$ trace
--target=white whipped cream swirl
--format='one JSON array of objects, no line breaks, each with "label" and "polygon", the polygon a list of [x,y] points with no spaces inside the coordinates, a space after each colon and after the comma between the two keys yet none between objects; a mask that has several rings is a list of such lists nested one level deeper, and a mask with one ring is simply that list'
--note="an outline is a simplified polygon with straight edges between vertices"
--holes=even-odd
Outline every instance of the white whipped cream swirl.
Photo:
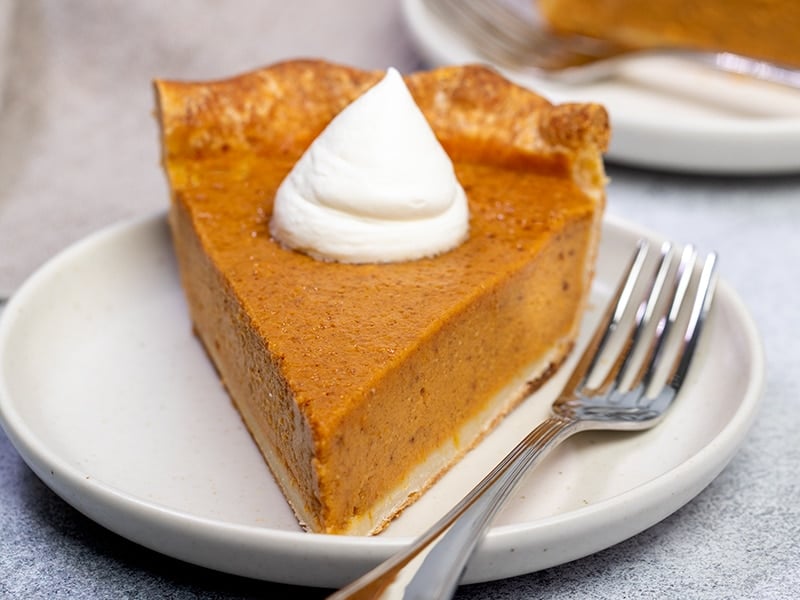
[{"label": "white whipped cream swirl", "polygon": [[351,263],[374,263],[412,260],[442,253],[459,245],[467,237],[469,216],[466,195],[455,175],[452,163],[396,70],[390,68],[385,77],[337,115],[300,158],[277,191],[270,226],[271,235],[285,246],[308,254],[318,259]]}]

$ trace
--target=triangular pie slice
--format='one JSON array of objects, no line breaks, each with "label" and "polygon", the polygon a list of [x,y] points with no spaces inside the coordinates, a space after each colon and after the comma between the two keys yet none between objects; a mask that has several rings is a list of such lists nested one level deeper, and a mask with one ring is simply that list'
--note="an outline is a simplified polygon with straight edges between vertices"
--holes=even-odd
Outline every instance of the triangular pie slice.
[{"label": "triangular pie slice", "polygon": [[452,160],[470,202],[470,235],[459,247],[433,258],[386,264],[345,264],[319,261],[281,246],[270,237],[268,227],[275,190],[301,154],[334,116],[384,75],[318,61],[291,61],[221,81],[197,83],[156,81],[157,113],[162,132],[163,160],[171,189],[170,221],[182,280],[195,330],[302,526],[315,532],[369,534],[382,530],[562,362],[574,342],[591,283],[604,201],[605,179],[601,156],[610,138],[607,115],[600,105],[555,105],[480,66],[450,67],[407,75],[406,84]]}]

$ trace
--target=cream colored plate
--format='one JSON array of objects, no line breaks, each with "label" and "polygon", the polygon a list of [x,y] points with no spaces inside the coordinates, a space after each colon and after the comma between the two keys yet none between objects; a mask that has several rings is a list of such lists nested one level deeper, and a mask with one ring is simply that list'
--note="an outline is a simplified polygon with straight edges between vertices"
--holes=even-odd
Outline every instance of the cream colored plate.
[{"label": "cream colored plate", "polygon": [[[0,321],[0,421],[22,457],[51,489],[92,519],[127,538],[168,555],[230,573],[304,585],[337,586],[355,577],[405,544],[465,492],[543,417],[562,377],[532,397],[473,452],[381,536],[374,538],[315,535],[301,532],[190,329],[165,218],[161,215],[99,232],[60,254],[34,274],[9,302]],[[684,393],[662,426],[642,434],[584,434],[567,442],[527,479],[499,518],[469,567],[465,580],[472,582],[506,577],[553,566],[608,547],[660,521],[695,496],[721,471],[742,441],[756,413],[763,381],[764,362],[759,337],[749,316],[732,289],[721,280],[714,312]],[[623,222],[606,221],[597,279],[588,323],[595,317],[637,237],[659,238]]]},{"label": "cream colored plate", "polygon": [[[800,91],[711,71],[686,61],[674,59],[647,59],[630,62],[620,77],[586,85],[569,85],[542,78],[530,72],[503,71],[505,75],[521,85],[531,88],[555,102],[598,102],[605,105],[611,116],[613,134],[608,158],[613,161],[643,167],[699,173],[740,174],[800,173]],[[420,0],[403,0],[404,15],[411,35],[428,63],[435,65],[486,62],[484,58],[471,49],[453,30],[434,18]],[[515,0],[532,14],[533,0]]]}]

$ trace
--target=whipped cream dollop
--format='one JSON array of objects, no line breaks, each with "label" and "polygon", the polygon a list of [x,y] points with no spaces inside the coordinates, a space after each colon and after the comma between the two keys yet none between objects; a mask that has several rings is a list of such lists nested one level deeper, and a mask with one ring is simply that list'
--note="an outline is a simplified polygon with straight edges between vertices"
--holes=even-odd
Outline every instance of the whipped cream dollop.
[{"label": "whipped cream dollop", "polygon": [[458,246],[467,237],[469,216],[466,195],[455,175],[451,160],[437,139],[397,70],[389,69],[383,79],[339,113],[303,154],[277,191],[270,226],[271,235],[285,246],[308,254],[317,259],[353,263],[406,261],[439,254]]}]

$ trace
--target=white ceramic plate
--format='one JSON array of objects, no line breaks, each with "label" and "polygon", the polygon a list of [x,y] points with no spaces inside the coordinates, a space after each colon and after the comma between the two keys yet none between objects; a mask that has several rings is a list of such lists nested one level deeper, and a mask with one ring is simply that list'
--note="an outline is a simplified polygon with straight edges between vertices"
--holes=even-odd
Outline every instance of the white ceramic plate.
[{"label": "white ceramic plate", "polygon": [[[729,174],[771,174],[800,172],[800,91],[710,71],[689,62],[673,59],[642,59],[629,63],[621,77],[587,85],[560,84],[529,73],[503,71],[507,77],[544,95],[554,102],[578,101],[600,102],[606,106],[611,116],[613,134],[608,159],[637,166],[687,172]],[[426,60],[433,65],[487,62],[448,27],[432,16],[421,0],[404,0],[404,13],[409,31]]]},{"label": "white ceramic plate", "polygon": [[[145,546],[189,562],[245,576],[304,585],[339,586],[404,546],[474,484],[543,416],[565,372],[533,396],[382,535],[374,538],[330,536],[301,532],[191,330],[163,215],[101,231],[61,253],[33,275],[9,302],[0,321],[0,420],[13,444],[37,475],[66,501],[102,525]],[[755,415],[763,379],[763,357],[757,330],[734,292],[721,280],[715,306],[695,366],[678,403],[660,427],[642,434],[584,433],[564,444],[524,482],[477,552],[465,577],[471,582],[502,578],[553,566],[608,547],[660,521],[695,496],[721,471],[741,442]],[[587,329],[597,317],[638,237],[658,237],[611,219],[606,224]]]}]

